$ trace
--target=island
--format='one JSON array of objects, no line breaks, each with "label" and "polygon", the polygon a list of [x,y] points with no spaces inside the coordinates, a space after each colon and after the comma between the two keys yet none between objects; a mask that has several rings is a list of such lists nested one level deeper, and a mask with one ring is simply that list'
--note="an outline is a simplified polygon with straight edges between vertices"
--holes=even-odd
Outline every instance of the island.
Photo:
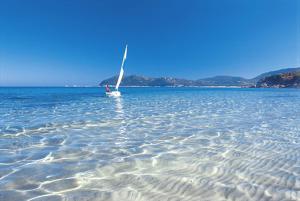
[{"label": "island", "polygon": [[[259,75],[253,78],[249,79],[241,77],[231,76],[218,76],[193,80],[185,79],[181,78],[165,77],[154,78],[150,77],[134,75],[125,76],[122,82],[121,86],[127,86],[134,87],[132,86],[143,87],[232,87],[255,88],[285,88],[289,87],[298,88],[300,87],[300,67],[296,68],[288,68],[282,69],[275,71],[267,72]],[[107,85],[114,86],[117,81],[117,75],[112,77],[104,80],[98,85],[103,86]]]}]

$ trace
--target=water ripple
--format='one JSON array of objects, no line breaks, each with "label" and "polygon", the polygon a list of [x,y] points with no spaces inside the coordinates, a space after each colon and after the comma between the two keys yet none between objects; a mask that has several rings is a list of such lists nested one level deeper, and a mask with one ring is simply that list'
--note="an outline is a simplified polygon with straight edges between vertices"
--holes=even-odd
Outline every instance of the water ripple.
[{"label": "water ripple", "polygon": [[0,108],[0,135],[0,200],[54,201],[59,200],[69,201],[82,200],[116,200],[145,201],[168,200],[172,201],[249,200],[300,200],[300,113],[299,90],[265,90],[263,94],[257,89],[167,89],[163,88],[135,89],[124,89],[124,96],[119,99],[111,99],[99,95],[99,88],[76,89],[34,89],[26,92],[15,89],[9,89],[0,94],[0,100],[4,107]]}]

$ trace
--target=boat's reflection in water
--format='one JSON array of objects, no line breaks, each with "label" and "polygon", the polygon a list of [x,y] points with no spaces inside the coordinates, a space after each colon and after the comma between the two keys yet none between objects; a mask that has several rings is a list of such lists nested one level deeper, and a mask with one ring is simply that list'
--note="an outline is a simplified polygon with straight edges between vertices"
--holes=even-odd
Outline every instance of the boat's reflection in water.
[{"label": "boat's reflection in water", "polygon": [[115,110],[118,115],[118,117],[122,118],[124,115],[123,106],[123,102],[122,97],[116,97],[114,98],[115,102],[116,110]]},{"label": "boat's reflection in water", "polygon": [[121,149],[125,148],[128,138],[128,137],[126,134],[126,126],[125,115],[123,105],[123,101],[122,97],[114,97],[115,106],[116,118],[118,122],[118,131],[116,134],[116,138],[115,142],[116,146],[117,146]]}]

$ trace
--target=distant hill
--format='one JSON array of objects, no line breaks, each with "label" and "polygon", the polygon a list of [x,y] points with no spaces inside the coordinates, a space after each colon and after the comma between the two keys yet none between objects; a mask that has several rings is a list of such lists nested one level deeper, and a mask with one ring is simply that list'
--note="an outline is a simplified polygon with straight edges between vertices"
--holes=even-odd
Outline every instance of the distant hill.
[{"label": "distant hill", "polygon": [[256,86],[262,88],[300,88],[300,71],[296,72],[295,71],[293,72],[283,73],[269,76],[262,79],[258,81]]},{"label": "distant hill", "polygon": [[[300,68],[287,68],[282,70],[273,71],[261,74],[252,79],[248,79],[240,77],[228,76],[218,76],[207,78],[200,79],[196,80],[191,80],[183,79],[168,77],[153,78],[149,77],[135,75],[125,76],[122,81],[121,86],[229,86],[250,87],[254,87],[258,83],[262,83],[265,78],[275,75],[279,75],[287,73],[300,72]],[[114,85],[117,81],[117,76],[101,81],[100,85],[103,86],[107,84],[110,85]],[[258,87],[262,87],[262,85],[257,85]]]},{"label": "distant hill", "polygon": [[255,83],[262,79],[263,79],[270,76],[275,75],[286,73],[296,72],[300,72],[300,67],[296,68],[287,68],[274,71],[267,72],[257,76],[258,77],[256,77],[252,79]]},{"label": "distant hill", "polygon": [[[131,75],[129,76],[125,76],[122,81],[122,86],[192,86],[196,83],[194,81],[183,79],[173,78],[169,77],[153,78],[143,76]],[[104,80],[99,84],[102,86],[103,86],[107,84],[110,85],[115,85],[115,84],[117,81],[117,76],[114,76],[114,77]]]},{"label": "distant hill", "polygon": [[[122,82],[122,86],[239,86],[253,84],[252,82],[248,82],[248,80],[240,77],[224,76],[218,76],[209,78],[194,80],[181,79],[169,77],[152,78],[143,76],[132,75],[130,76],[125,76]],[[117,76],[114,76],[114,77],[104,80],[100,83],[101,87],[107,84],[110,85],[115,85],[115,84],[117,80]]]}]

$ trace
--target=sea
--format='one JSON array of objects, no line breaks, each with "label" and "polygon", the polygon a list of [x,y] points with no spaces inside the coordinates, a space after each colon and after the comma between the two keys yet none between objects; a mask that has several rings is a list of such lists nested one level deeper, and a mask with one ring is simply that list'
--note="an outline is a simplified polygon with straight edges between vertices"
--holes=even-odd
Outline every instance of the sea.
[{"label": "sea", "polygon": [[141,87],[121,88],[122,96],[118,98],[105,97],[103,88],[31,87],[1,87],[0,92],[0,201],[9,201],[134,201],[245,201],[249,200],[270,201],[300,200],[300,89],[257,89],[235,88],[201,88]]}]

